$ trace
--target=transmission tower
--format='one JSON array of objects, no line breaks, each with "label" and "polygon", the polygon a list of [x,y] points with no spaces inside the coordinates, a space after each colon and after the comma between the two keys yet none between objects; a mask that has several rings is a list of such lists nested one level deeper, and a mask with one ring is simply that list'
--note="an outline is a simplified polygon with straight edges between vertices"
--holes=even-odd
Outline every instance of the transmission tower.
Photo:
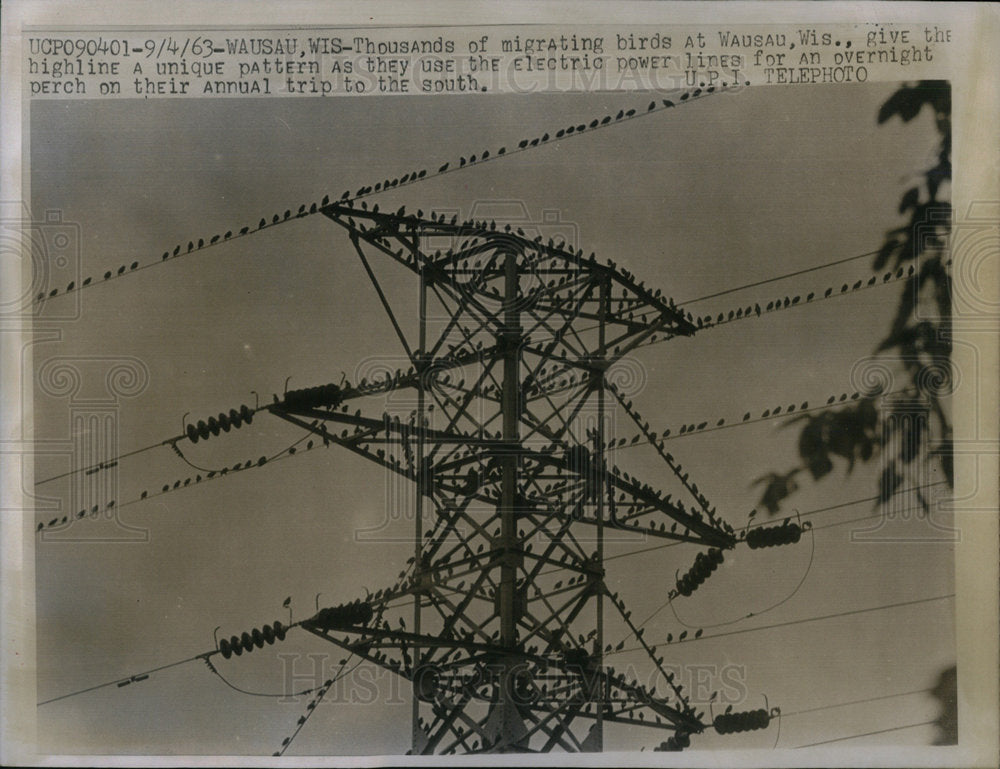
[{"label": "transmission tower", "polygon": [[[601,751],[605,723],[655,725],[668,732],[661,749],[681,749],[707,727],[620,600],[605,585],[604,549],[609,530],[623,530],[704,547],[677,590],[688,595],[741,539],[719,516],[606,374],[611,366],[646,341],[694,334],[696,328],[677,307],[624,270],[567,246],[487,223],[366,210],[347,202],[324,206],[321,213],[346,230],[412,365],[365,380],[289,391],[266,410],[415,484],[414,552],[396,584],[351,603],[328,607],[300,624],[309,632],[413,682],[412,753],[422,754],[460,752]],[[616,468],[607,450],[615,444],[610,415],[620,405],[691,495],[690,508]],[[604,665],[606,612],[618,612],[662,675],[662,690],[630,680]],[[418,341],[411,346],[370,264],[379,255],[410,269],[419,284]],[[364,401],[405,390],[415,394],[415,408],[407,415],[364,414]],[[398,608],[400,598],[412,598],[412,610]],[[435,242],[453,246],[430,253]]]},{"label": "transmission tower", "polygon": [[[635,393],[621,382],[618,365],[641,347],[728,323],[908,279],[902,268],[819,293],[780,298],[696,318],[610,260],[602,264],[573,245],[531,236],[506,224],[368,208],[366,197],[677,106],[706,95],[699,90],[519,141],[517,149],[488,152],[384,182],[259,220],[259,224],[175,245],[154,263],[163,263],[307,216],[320,215],[344,229],[408,358],[400,370],[387,365],[355,382],[341,380],[275,395],[275,400],[186,425],[184,434],[41,482],[111,470],[124,457],[167,445],[187,461],[181,448],[249,423],[262,410],[308,432],[309,443],[340,447],[381,466],[410,498],[399,506],[413,513],[413,552],[394,584],[324,609],[289,625],[278,622],[216,642],[213,648],[186,660],[47,700],[40,705],[108,686],[127,687],[165,668],[200,659],[222,678],[210,659],[250,653],[298,628],[411,682],[412,690],[412,754],[602,751],[607,725],[655,730],[655,750],[683,750],[694,736],[713,728],[719,735],[767,727],[775,711],[700,713],[658,649],[643,637],[646,622],[634,622],[629,607],[605,582],[606,550],[658,540],[664,545],[691,545],[674,584],[662,588],[666,602],[690,596],[737,546],[755,549],[798,542],[809,524],[790,523],[733,530],[665,447],[670,430],[657,434],[629,399]],[[371,265],[378,259],[410,271],[417,293],[416,318],[399,315]],[[619,468],[614,461],[624,446],[645,446],[666,468],[653,485]],[[36,304],[136,272],[141,264],[137,261],[37,294]],[[297,443],[279,453],[216,471],[189,464],[206,474],[162,486],[163,494],[258,466],[295,451]],[[42,535],[116,507],[116,499],[36,525]],[[608,664],[618,652],[638,652],[654,675],[641,681]],[[332,680],[297,694],[314,696],[283,751],[345,668],[346,658]],[[743,424],[809,410],[804,402],[743,415]],[[613,626],[628,633],[613,647],[604,636]],[[680,434],[706,429],[705,422],[680,428]],[[158,497],[154,488],[125,505]],[[622,438],[621,419],[635,426]]]}]

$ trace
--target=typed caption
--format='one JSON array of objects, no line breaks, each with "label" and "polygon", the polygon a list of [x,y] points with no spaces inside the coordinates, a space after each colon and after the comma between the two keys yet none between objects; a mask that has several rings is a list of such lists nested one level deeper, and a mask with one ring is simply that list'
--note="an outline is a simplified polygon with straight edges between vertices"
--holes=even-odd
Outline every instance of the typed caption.
[{"label": "typed caption", "polygon": [[920,78],[944,65],[956,40],[951,29],[934,24],[859,24],[855,25],[622,28],[505,27],[342,30],[332,29],[177,32],[33,33],[27,37],[24,66],[25,94],[31,98],[89,98],[312,97],[390,94],[516,93],[607,90],[666,91],[681,88],[737,88],[752,85],[844,83]]}]

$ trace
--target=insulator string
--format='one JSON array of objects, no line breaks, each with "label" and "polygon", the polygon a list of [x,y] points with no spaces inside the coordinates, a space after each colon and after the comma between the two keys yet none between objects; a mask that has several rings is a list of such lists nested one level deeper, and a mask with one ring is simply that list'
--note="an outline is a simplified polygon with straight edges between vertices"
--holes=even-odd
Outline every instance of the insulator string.
[{"label": "insulator string", "polygon": [[670,601],[669,605],[675,619],[680,625],[689,628],[709,629],[731,625],[753,617],[760,616],[779,607],[793,598],[803,586],[811,571],[813,565],[815,553],[815,535],[810,525],[810,554],[805,571],[793,590],[785,597],[776,603],[764,609],[744,615],[734,620],[712,624],[694,625],[687,623],[679,617],[675,606]]},{"label": "insulator string", "polygon": [[[92,465],[77,468],[34,482],[36,487],[62,478],[71,476],[82,472],[89,473],[110,469],[118,464],[120,460],[157,448],[169,446],[183,459],[184,458],[176,445],[181,441],[191,437],[191,427],[189,432],[122,454]],[[237,419],[233,422],[228,421],[230,417],[226,417],[227,423],[238,429],[243,423],[250,424],[255,414],[268,409],[258,407],[252,409],[244,405],[241,409],[242,415],[234,409],[231,414],[237,414]]]}]

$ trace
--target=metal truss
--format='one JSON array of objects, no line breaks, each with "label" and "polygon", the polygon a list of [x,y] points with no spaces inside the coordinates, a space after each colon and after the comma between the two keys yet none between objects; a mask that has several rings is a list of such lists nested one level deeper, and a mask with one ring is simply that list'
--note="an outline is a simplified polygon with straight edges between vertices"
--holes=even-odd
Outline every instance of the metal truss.
[{"label": "metal truss", "polygon": [[[566,246],[486,223],[365,210],[348,202],[324,206],[321,213],[346,230],[408,358],[408,368],[384,371],[368,380],[290,391],[267,409],[283,419],[378,464],[416,491],[413,500],[415,551],[395,584],[363,599],[322,610],[301,624],[307,631],[410,680],[413,686],[412,753],[601,751],[605,724],[626,724],[665,731],[669,747],[679,749],[708,727],[618,598],[605,585],[604,552],[609,532],[626,531],[721,551],[733,548],[740,539],[697,489],[607,374],[615,363],[649,340],[692,335],[697,328],[668,300],[624,270]],[[616,445],[611,415],[617,408],[627,413],[691,498],[688,506],[613,465],[610,449]],[[605,665],[605,623],[610,613],[633,632],[659,674],[656,687],[628,679]],[[381,255],[412,271],[420,287],[416,339],[407,335],[371,265]],[[409,413],[389,413],[385,403],[405,392]]]}]

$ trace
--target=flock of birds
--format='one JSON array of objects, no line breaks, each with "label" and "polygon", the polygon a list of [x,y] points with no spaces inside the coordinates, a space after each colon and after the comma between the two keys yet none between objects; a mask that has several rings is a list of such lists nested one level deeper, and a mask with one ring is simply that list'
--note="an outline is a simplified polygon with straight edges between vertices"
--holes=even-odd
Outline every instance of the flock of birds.
[{"label": "flock of birds", "polygon": [[[508,155],[506,147],[501,147],[492,155],[488,149],[480,153],[460,156],[456,166],[447,161],[438,167],[436,174],[430,173],[425,169],[406,173],[399,177],[386,179],[371,185],[363,185],[353,192],[346,190],[340,197],[340,204],[350,205],[359,200],[363,210],[367,210],[367,203],[361,199],[376,193],[414,183],[458,168],[462,168]],[[804,299],[799,295],[780,298],[769,302],[762,308],[759,303],[743,306],[713,315],[694,316],[691,312],[684,313],[687,320],[701,328],[713,326],[811,302],[816,298],[817,292],[809,292]],[[250,225],[210,237],[189,240],[185,247],[180,243],[162,254],[162,261],[196,251],[252,233],[253,229]],[[556,140],[602,127],[638,116],[636,109],[619,110],[616,116],[608,115],[556,130],[553,135]],[[320,203],[302,204],[294,214],[291,209],[260,219],[256,229],[260,230],[293,219],[315,214],[330,205],[330,196],[326,195]],[[665,99],[659,104],[654,100],[647,105],[646,113],[675,106],[713,92],[713,87],[682,92],[677,102]],[[206,473],[207,478],[260,466],[268,461],[268,457],[261,457],[255,462],[238,463],[232,467]],[[517,146],[518,152],[545,144],[553,137],[546,131],[539,136],[520,140]],[[461,226],[483,234],[497,229],[495,222],[467,220]],[[135,271],[140,267],[138,260],[103,273],[104,281]],[[867,281],[859,280],[850,285],[846,282],[840,287],[839,294],[874,286],[878,281],[878,276],[871,276]],[[201,475],[162,486],[161,494],[202,481]],[[707,429],[708,421],[695,424],[684,424],[673,437]],[[69,516],[36,525],[39,531],[69,524]],[[903,268],[882,274],[881,283],[904,278]],[[645,436],[656,446],[671,435],[669,427],[662,434],[650,433]],[[112,461],[87,469],[88,473],[111,470],[118,462]],[[74,281],[67,285],[63,293],[92,284],[92,278],[87,277],[78,285]],[[56,288],[35,297],[39,302],[57,295],[60,290]],[[760,420],[782,414],[780,407],[762,412]],[[608,265],[630,280],[635,277],[609,260]],[[628,439],[609,440],[607,448],[622,447]],[[431,222],[444,223],[445,215],[431,212]],[[404,374],[397,372],[396,382],[415,373],[413,367]],[[550,240],[548,246],[562,252],[566,243],[554,243]],[[822,293],[824,299],[835,295],[835,288],[831,286]],[[89,514],[94,517],[101,511],[97,505],[90,509]],[[78,519],[84,517],[89,511],[81,510],[74,516]],[[111,510],[116,504],[114,500],[106,503],[105,510]],[[398,217],[405,217],[405,207],[394,213]],[[915,270],[911,265],[905,275],[910,278]],[[637,445],[640,436],[634,436],[630,445]],[[721,419],[715,423],[715,427],[722,427],[725,421]],[[410,219],[415,221],[422,217],[422,211]],[[483,392],[482,395],[496,395],[496,388],[490,392]],[[743,417],[744,422],[751,420],[749,411]],[[449,224],[457,225],[457,217],[453,216]],[[793,410],[791,406],[784,410],[785,416]],[[674,302],[670,298],[668,306],[673,310]],[[661,340],[651,339],[644,344],[650,344]],[[140,499],[144,499],[149,495],[144,490]],[[379,207],[375,204],[372,210],[377,213]],[[832,404],[835,398],[831,397],[826,403]],[[582,251],[576,251],[575,256],[582,256]],[[641,302],[642,298],[637,296],[634,301]],[[842,395],[839,400],[844,401],[846,396]],[[804,403],[800,411],[807,407]]]},{"label": "flock of birds", "polygon": [[[648,421],[642,419],[629,400],[623,398],[622,405],[642,431],[630,437],[608,439],[603,445],[606,450],[629,448],[649,444],[654,445],[679,478],[687,485],[687,477],[662,445],[665,440],[748,422],[756,422],[824,409],[830,406],[858,400],[862,393],[854,392],[828,397],[824,406],[810,407],[808,401],[763,410],[756,419],[750,411],[745,412],[741,422],[728,422],[723,418],[711,421],[685,423],[674,433],[669,427],[660,432],[652,431]],[[160,488],[160,495],[232,473],[260,467],[283,455],[292,456],[302,450],[292,446],[272,456],[261,456],[218,469],[205,470],[204,476],[200,474],[165,484]],[[415,369],[411,368],[405,371],[399,370],[369,379],[364,378],[355,385],[343,379],[340,386],[345,398],[351,398],[384,393],[395,387],[402,386],[415,376]],[[115,508],[115,500],[80,510],[73,516],[66,515],[36,524],[36,532],[59,529],[87,516],[94,518]],[[391,424],[404,425],[415,430],[415,411],[405,423],[396,415],[382,414],[382,421]],[[109,471],[118,466],[118,460],[111,460],[83,470],[88,475]],[[454,388],[465,394],[464,380],[454,383],[445,377],[434,381],[439,386]],[[714,508],[706,509],[707,501],[699,492],[695,484],[687,487],[712,519]],[[643,484],[643,492],[658,495],[663,502],[670,503],[672,495],[661,496],[659,491]],[[400,467],[400,460],[390,453],[377,458],[386,460],[395,467]],[[551,486],[552,493],[564,491],[569,487],[570,481]],[[183,435],[165,441],[180,454],[177,442]],[[553,453],[558,447],[554,444],[543,448],[542,453]],[[352,437],[352,433],[344,429],[338,437],[342,440]],[[145,489],[136,501],[146,500],[151,494]],[[248,416],[261,409],[240,408]],[[315,446],[311,438],[305,444],[306,452]],[[338,408],[343,413],[349,412],[349,406],[343,405]],[[362,433],[362,428],[354,427],[353,436]],[[499,434],[485,434],[483,438],[496,438]],[[609,383],[611,392],[618,392],[616,387]],[[462,435],[472,438],[472,434],[466,431]],[[487,475],[476,480],[490,480]],[[682,503],[677,502],[681,509],[687,512]],[[449,397],[450,402],[457,403],[457,399]],[[631,479],[627,472],[623,474],[626,479]],[[459,458],[470,452],[466,450]],[[244,415],[243,421],[249,423]]]},{"label": "flock of birds", "polygon": [[[657,449],[678,479],[699,503],[701,510],[691,510],[690,514],[700,517],[705,514],[713,525],[730,534],[735,533],[729,524],[716,518],[715,510],[693,482],[689,481],[683,469],[663,447],[663,441],[672,435],[670,428],[658,433],[649,429],[649,424],[636,412],[631,403],[611,386],[624,409],[640,427],[641,432],[630,438],[613,438],[604,443],[605,450],[638,445],[643,438]],[[439,166],[436,173],[430,173],[425,169],[406,173],[401,176],[358,188],[355,192],[345,191],[338,204],[349,207],[359,200],[361,210],[368,212],[367,203],[361,199],[374,194],[416,182],[451,171],[502,157],[508,154],[505,146],[492,153],[488,150],[479,153],[460,156],[456,164],[447,162]],[[294,219],[306,217],[323,211],[331,205],[329,196],[324,196],[321,202],[301,205],[295,213],[290,209],[269,218],[261,218],[255,229],[249,226],[204,238],[194,239],[163,252],[161,261],[188,254]],[[804,295],[787,296],[770,301],[762,307],[759,303],[743,306],[716,314],[695,316],[690,312],[683,313],[687,320],[699,328],[705,328],[813,302],[819,295],[816,291]],[[705,714],[695,712],[681,685],[674,682],[674,676],[663,668],[663,655],[657,656],[657,647],[649,644],[643,638],[644,628],[632,622],[631,614],[617,594],[611,594],[610,598],[635,637],[662,674],[679,702],[683,713],[699,721]],[[519,141],[516,148],[521,151],[572,135],[581,133],[637,116],[635,109],[621,110],[616,116],[609,115],[557,130],[551,136],[547,131],[540,136]],[[415,366],[404,372],[399,370],[392,374],[386,374],[382,380],[369,382],[363,380],[355,387],[341,382],[343,390],[355,396],[376,394],[400,385],[413,379],[417,373]],[[262,456],[256,460],[248,460],[220,470],[207,471],[204,477],[199,475],[162,486],[161,494],[173,491],[232,473],[262,466],[275,457]],[[640,706],[647,705],[657,697],[655,687],[631,683],[609,666],[605,673],[610,681]],[[383,609],[390,600],[410,595],[417,587],[415,572],[407,575],[414,562],[412,558],[409,567],[402,572],[392,588],[378,591],[371,599]],[[460,251],[478,244],[478,238],[497,231],[496,222],[468,220],[459,224],[455,216],[447,223],[470,231],[474,237],[460,246]],[[807,400],[798,405],[778,406],[763,411],[755,421],[749,411],[744,414],[742,422],[756,421],[802,413],[811,409]],[[879,283],[879,275],[851,283],[844,283],[838,291],[832,286],[821,293],[824,299],[872,287]],[[710,429],[710,422],[706,420],[701,422],[684,423],[672,437],[677,437]],[[140,269],[138,261],[102,273],[105,281]],[[314,699],[309,703],[307,715],[300,718],[297,725],[301,728],[308,716],[333,684],[333,680],[327,680]],[[587,581],[586,575],[578,574],[565,582],[561,580],[553,587],[552,591],[569,590]],[[193,443],[197,437],[208,438],[207,429],[215,436],[219,432],[207,422],[187,431]],[[911,266],[905,274],[903,268],[881,275],[881,284],[913,276],[914,270]],[[408,217],[404,207],[387,216],[406,220],[415,227],[423,218],[422,210]],[[542,286],[539,291],[548,295],[569,283],[570,278],[560,278]],[[379,460],[386,461],[398,469],[406,462],[378,448],[375,453]],[[68,516],[37,524],[37,531],[67,525],[70,521]],[[370,430],[359,426],[350,431],[344,429],[339,436],[340,441],[352,440]],[[671,497],[643,483],[640,490],[660,501],[670,502]],[[826,406],[857,399],[861,395],[856,392],[849,396],[845,393],[838,398],[832,395],[826,402]],[[116,459],[85,470],[89,474],[110,470],[118,465]],[[92,284],[94,279],[87,277],[78,285],[71,281],[63,290],[64,294]],[[655,101],[649,103],[646,113],[675,106],[671,100],[662,100],[662,107]],[[61,291],[57,288],[38,294],[35,301],[40,302],[58,295]],[[628,271],[609,260],[608,266],[631,281],[635,279]],[[217,422],[228,432],[227,425],[239,426],[236,421],[223,415]],[[681,95],[680,102],[703,95],[701,88]],[[608,654],[624,651],[623,639],[617,646],[607,645],[604,651]],[[551,485],[550,491],[560,492],[569,486],[571,480]],[[550,241],[546,247],[564,253],[566,244]],[[445,356],[458,361],[462,349],[456,346]],[[477,477],[478,483],[495,481],[499,476],[486,474]],[[445,216],[430,212],[431,223],[445,223]],[[423,536],[433,542],[441,534],[433,528]],[[626,319],[630,322],[647,323],[645,314],[634,320],[631,311]],[[484,388],[480,395],[496,396],[498,388]],[[489,268],[478,273],[480,284],[486,280],[490,272]],[[631,482],[632,478],[615,467],[612,472]],[[466,640],[473,640],[473,630],[459,631]],[[448,657],[460,654],[457,649],[452,649],[441,659],[447,663]],[[638,294],[633,300],[636,309],[646,300]],[[560,447],[554,443],[540,452],[556,452]],[[295,455],[296,450],[293,445],[279,454]],[[717,428],[727,425],[725,419],[719,418],[713,425]],[[90,516],[95,516],[102,510],[96,505],[89,510]],[[577,380],[569,376],[564,386],[574,386]],[[678,642],[687,640],[687,631],[683,631],[677,638]],[[583,251],[569,251],[575,258],[583,258]],[[87,510],[80,510],[75,516],[78,520],[88,514]],[[113,509],[116,503],[112,500],[104,506],[105,511]],[[382,620],[380,611],[378,621],[383,628],[388,628],[388,621]],[[480,437],[499,438],[501,433],[494,435],[486,432]],[[670,298],[666,304],[672,311],[677,307]],[[698,628],[693,635],[693,639],[701,638],[702,630]],[[310,439],[306,445],[306,451],[312,449],[315,443]],[[379,214],[377,203],[371,210],[371,214]],[[175,439],[169,443],[180,454]],[[282,747],[287,747],[292,738],[283,740]],[[464,381],[453,386],[463,391]],[[552,297],[557,306],[563,299],[559,297]],[[628,298],[626,291],[622,298],[622,308]],[[146,499],[149,493],[143,490],[140,499]],[[530,654],[538,652],[537,647],[529,647]],[[359,448],[370,450],[368,445],[359,443]],[[671,633],[667,638],[667,643],[672,643],[674,639]],[[241,414],[243,421],[250,422],[245,413]],[[537,594],[542,592],[538,585],[533,585]],[[450,250],[444,257],[451,257],[456,254]],[[590,254],[590,262],[595,264],[595,255]],[[689,512],[682,504],[677,503],[682,511]],[[645,288],[640,281],[637,287],[645,292]],[[385,654],[381,654],[379,661],[386,662]],[[494,632],[489,638],[494,641],[498,633]],[[325,434],[322,443],[330,445]],[[534,242],[541,246],[541,235]],[[417,472],[410,460],[410,471]],[[476,556],[481,555],[483,548],[481,544]],[[660,300],[660,294],[657,290],[653,296]],[[450,380],[443,380],[444,385],[451,386]],[[414,259],[399,253],[402,259]],[[382,415],[387,422],[394,418]],[[462,265],[462,269],[468,270],[468,263]],[[508,224],[503,230],[512,232]],[[620,502],[626,499],[624,494],[619,497]],[[462,683],[466,686],[471,682],[467,679]],[[709,88],[703,93],[711,93],[713,89]],[[348,409],[344,405],[341,410],[346,413]],[[483,352],[480,344],[476,352]],[[443,543],[446,532],[440,537]],[[361,231],[367,231],[362,223]],[[335,442],[338,436],[330,436]],[[581,649],[585,639],[581,637]],[[405,627],[401,617],[400,626]],[[463,582],[456,588],[461,590]],[[523,231],[517,230],[522,237]]]},{"label": "flock of birds", "polygon": [[[457,170],[492,161],[575,135],[590,131],[690,102],[713,93],[717,89],[710,87],[681,91],[676,101],[668,99],[649,102],[644,114],[635,109],[620,110],[615,116],[608,115],[555,130],[552,135],[546,131],[539,136],[520,140],[516,149],[508,152],[506,147],[501,147],[491,154],[489,150],[461,156],[454,162],[448,161],[440,165],[436,172],[429,172],[427,168],[407,172],[400,176],[361,186],[354,191],[345,190],[338,200],[343,203],[356,201],[378,193],[412,184]],[[321,211],[331,203],[331,195],[325,195],[320,202],[301,204],[295,212],[290,209],[260,219],[255,227],[248,225],[208,237],[191,238],[186,244],[180,243],[162,252],[161,261],[196,252],[291,220],[313,215]],[[95,279],[88,276],[78,284],[73,280],[64,288],[55,287],[39,293],[35,298],[36,305],[59,295],[92,285]],[[138,260],[103,273],[104,281],[141,269]],[[150,262],[142,267],[151,266],[157,262]]]}]

